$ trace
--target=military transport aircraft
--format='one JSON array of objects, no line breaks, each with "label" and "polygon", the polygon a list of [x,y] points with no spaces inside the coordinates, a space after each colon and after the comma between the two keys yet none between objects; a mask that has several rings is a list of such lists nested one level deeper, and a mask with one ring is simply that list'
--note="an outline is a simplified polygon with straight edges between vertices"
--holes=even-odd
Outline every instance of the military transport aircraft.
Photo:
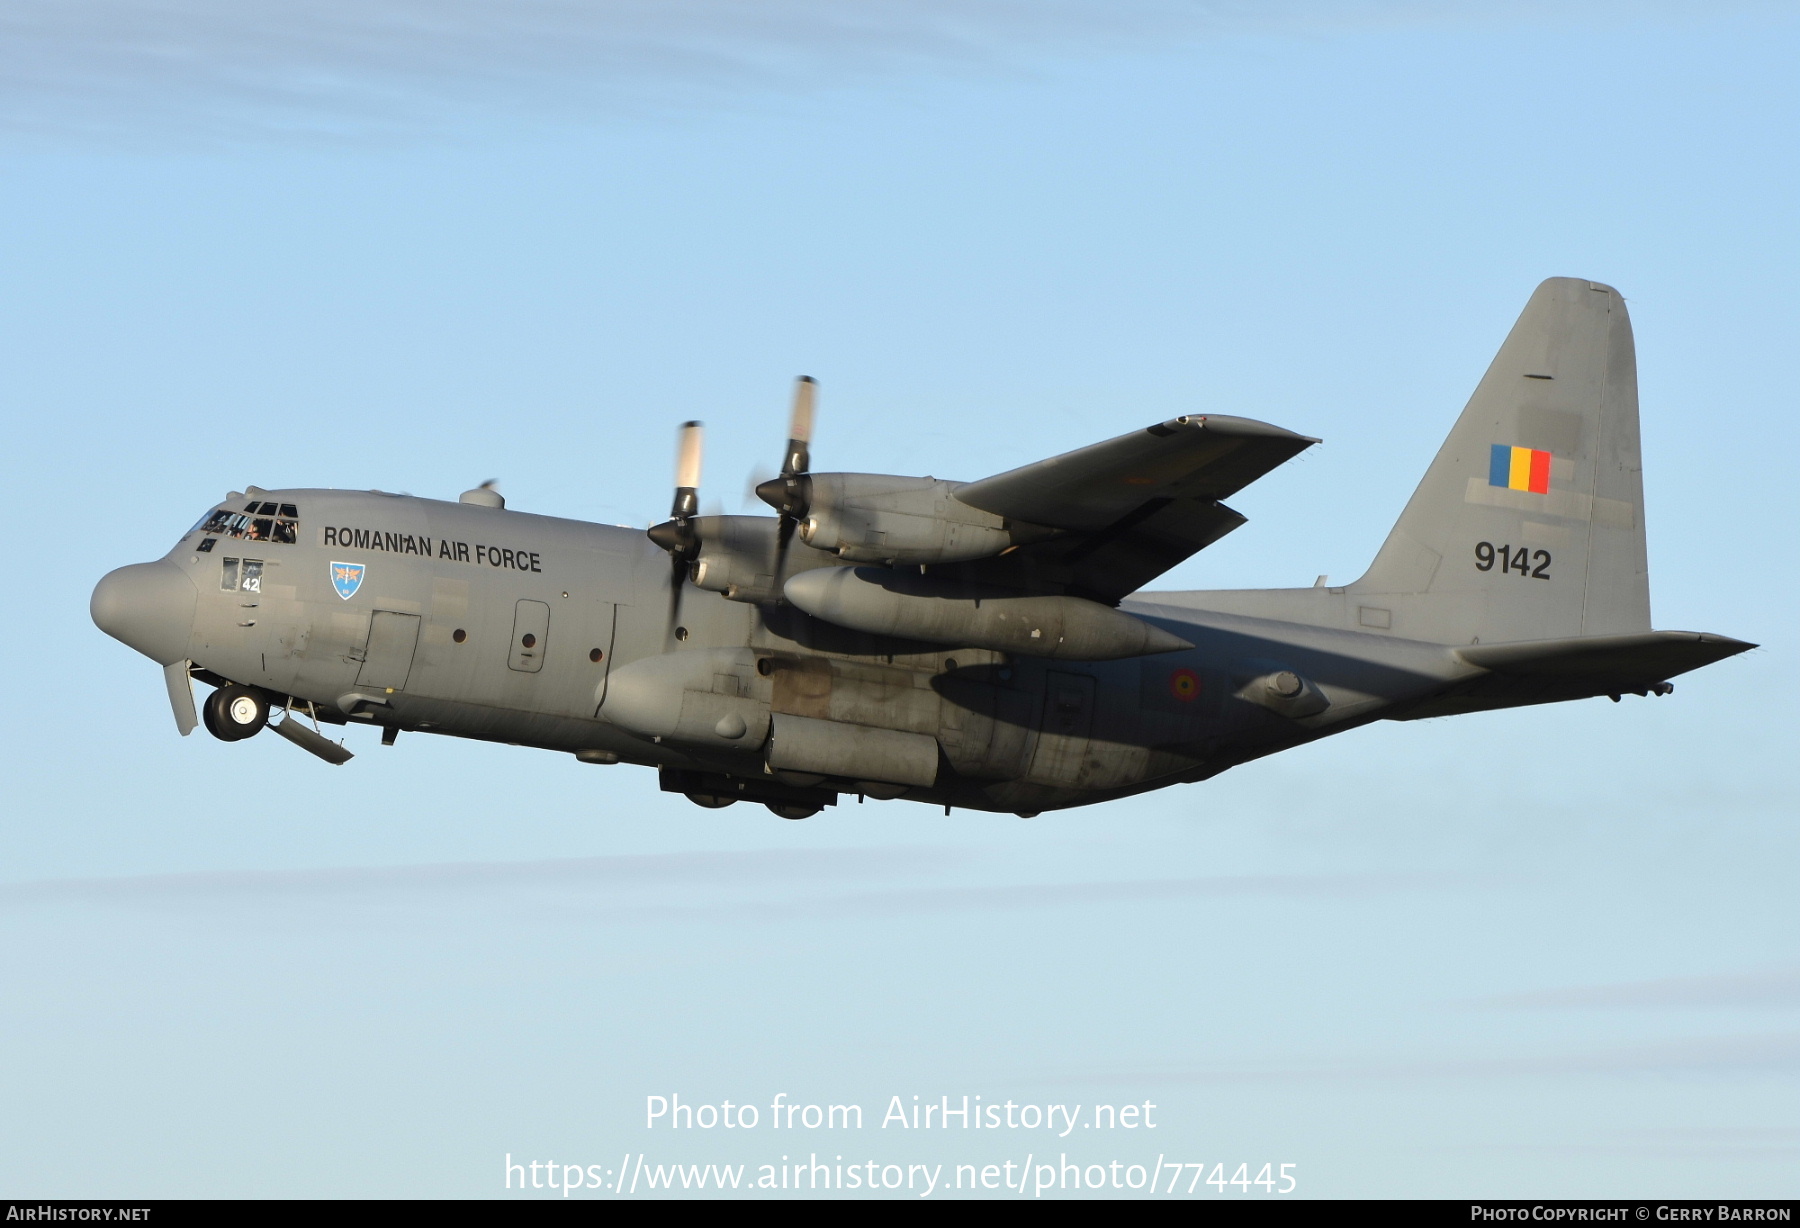
[{"label": "military transport aircraft", "polygon": [[[333,765],[352,756],[321,727],[348,723],[457,736],[568,752],[584,763],[656,766],[663,787],[708,808],[757,801],[784,818],[806,818],[848,793],[1028,815],[1206,779],[1246,761],[1362,725],[1591,697],[1669,693],[1671,677],[1754,647],[1723,636],[1650,629],[1634,344],[1623,298],[1607,285],[1560,277],[1540,284],[1364,577],[1348,585],[1275,590],[1139,592],[1141,586],[1245,522],[1221,501],[1318,441],[1244,417],[1192,414],[976,482],[810,470],[814,384],[800,381],[781,474],[756,488],[776,517],[699,515],[700,424],[682,428],[671,518],[645,532],[511,511],[489,483],[451,502],[376,492],[248,487],[207,512],[162,560],[118,568],[98,582],[90,612],[100,629],[163,665],[177,726],[236,742],[268,728]],[[214,687],[197,713],[191,680]]]}]

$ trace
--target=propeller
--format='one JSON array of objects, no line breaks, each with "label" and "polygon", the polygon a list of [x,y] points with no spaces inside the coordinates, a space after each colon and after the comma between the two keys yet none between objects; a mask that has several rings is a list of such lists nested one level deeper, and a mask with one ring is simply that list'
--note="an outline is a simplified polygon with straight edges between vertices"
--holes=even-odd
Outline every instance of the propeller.
[{"label": "propeller", "polygon": [[701,474],[703,427],[697,420],[681,424],[678,442],[676,470],[676,487],[669,520],[648,529],[648,535],[653,542],[670,554],[672,567],[669,626],[673,633],[679,615],[683,586],[687,579],[690,566],[699,551],[700,543],[693,522],[699,511],[698,490]]},{"label": "propeller", "polygon": [[796,382],[787,444],[779,476],[755,486],[756,496],[775,509],[779,516],[773,574],[779,578],[782,573],[788,549],[795,531],[808,512],[811,498],[810,465],[810,446],[814,425],[817,384],[811,377],[801,375]]}]

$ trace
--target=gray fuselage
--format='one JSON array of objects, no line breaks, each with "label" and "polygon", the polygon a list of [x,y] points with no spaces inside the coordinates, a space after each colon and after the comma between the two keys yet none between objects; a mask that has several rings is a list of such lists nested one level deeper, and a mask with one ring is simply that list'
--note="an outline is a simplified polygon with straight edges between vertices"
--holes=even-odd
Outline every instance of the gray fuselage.
[{"label": "gray fuselage", "polygon": [[[674,597],[670,559],[638,530],[408,496],[326,490],[254,492],[300,513],[289,543],[193,530],[162,561],[184,573],[196,593],[185,645],[165,633],[159,654],[322,717],[582,754],[588,761],[638,763],[700,778],[777,779],[828,798],[843,789],[981,809],[1023,812],[1077,805],[1214,774],[1233,764],[1389,714],[1478,673],[1439,644],[1192,608],[1196,594],[1140,595],[1123,608],[1195,645],[1184,651],[1100,662],[1051,661],[870,636],[823,623],[787,606],[731,601],[684,583]],[[943,769],[931,784],[894,788],[888,782],[771,770],[759,745],[648,735],[608,718],[608,680],[657,659],[670,688],[727,693],[753,709],[929,736],[941,747]],[[261,564],[255,590],[243,588],[246,561]],[[334,569],[361,568],[354,582],[334,583]]]}]

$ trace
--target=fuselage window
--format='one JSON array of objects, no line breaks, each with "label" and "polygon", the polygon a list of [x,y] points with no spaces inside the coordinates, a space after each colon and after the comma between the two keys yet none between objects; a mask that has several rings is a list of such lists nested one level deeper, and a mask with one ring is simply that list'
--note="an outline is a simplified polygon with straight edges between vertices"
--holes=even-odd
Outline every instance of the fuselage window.
[{"label": "fuselage window", "polygon": [[202,532],[255,541],[268,541],[280,544],[296,544],[298,537],[298,514],[296,505],[268,502],[247,503],[242,513],[226,508],[214,510],[195,527]]},{"label": "fuselage window", "polygon": [[226,557],[222,559],[221,590],[260,593],[261,578],[264,564],[263,560]]}]

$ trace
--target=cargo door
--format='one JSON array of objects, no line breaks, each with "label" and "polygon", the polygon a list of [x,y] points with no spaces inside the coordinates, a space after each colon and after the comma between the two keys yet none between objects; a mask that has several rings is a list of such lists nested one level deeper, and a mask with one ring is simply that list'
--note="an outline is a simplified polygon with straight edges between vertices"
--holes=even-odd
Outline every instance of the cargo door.
[{"label": "cargo door", "polygon": [[547,648],[549,620],[549,607],[547,603],[534,600],[518,600],[515,609],[515,619],[509,657],[509,667],[517,672],[538,673],[542,668]]},{"label": "cargo door", "polygon": [[419,615],[378,610],[373,612],[362,664],[355,681],[359,687],[400,690],[404,689],[413,661],[422,620]]},{"label": "cargo door", "polygon": [[1027,778],[1035,782],[1074,785],[1081,779],[1088,755],[1095,701],[1095,681],[1091,676],[1050,671],[1046,674],[1044,700],[1037,743]]}]

